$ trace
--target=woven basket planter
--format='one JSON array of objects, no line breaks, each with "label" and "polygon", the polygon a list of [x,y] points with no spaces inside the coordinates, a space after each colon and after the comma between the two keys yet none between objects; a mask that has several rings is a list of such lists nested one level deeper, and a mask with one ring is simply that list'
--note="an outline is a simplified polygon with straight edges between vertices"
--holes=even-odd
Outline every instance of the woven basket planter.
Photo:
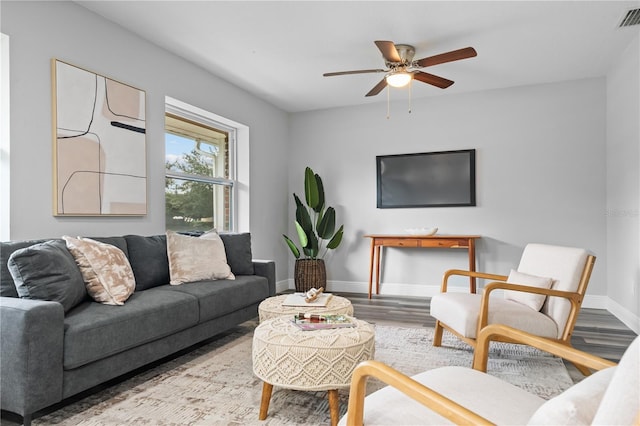
[{"label": "woven basket planter", "polygon": [[324,261],[321,259],[298,259],[295,263],[295,269],[294,276],[295,288],[297,292],[306,292],[313,288],[318,289],[323,286],[326,291],[326,270]]}]

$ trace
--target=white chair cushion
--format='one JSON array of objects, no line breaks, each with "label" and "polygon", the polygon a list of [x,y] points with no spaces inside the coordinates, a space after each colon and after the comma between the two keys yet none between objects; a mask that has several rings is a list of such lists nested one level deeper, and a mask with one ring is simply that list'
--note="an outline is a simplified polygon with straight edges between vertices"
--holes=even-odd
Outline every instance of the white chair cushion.
[{"label": "white chair cushion", "polygon": [[534,414],[527,424],[531,425],[587,425],[591,424],[595,415],[599,405],[615,371],[616,367],[612,367],[595,373],[553,398],[544,403]]},{"label": "white chair cushion", "polygon": [[[520,291],[508,290],[504,290],[504,299],[517,302],[529,307],[536,311],[540,311],[546,299],[546,295],[542,294],[529,293]],[[550,289],[552,285],[553,281],[551,278],[537,276],[516,271],[512,269],[507,279],[507,283],[518,284],[537,288]]]},{"label": "white chair cushion", "polygon": [[[524,250],[517,271],[525,273],[554,279],[552,289],[567,291],[576,291],[589,254],[584,249],[540,244],[528,244]],[[558,327],[556,338],[560,338],[566,324],[571,305],[567,299],[556,297],[548,297],[542,309],[543,313],[554,319]]]},{"label": "white chair cushion", "polygon": [[[464,293],[440,293],[432,297],[430,305],[430,314],[437,319],[465,337],[475,339],[477,335],[477,325],[480,309],[481,295]],[[498,323],[507,325],[537,335],[555,339],[558,333],[556,324],[552,319],[545,315],[519,303],[499,298],[492,298],[489,302],[489,309],[488,324]]]},{"label": "white chair cushion", "polygon": [[[545,401],[541,398],[495,377],[472,369],[452,366],[430,370],[412,377],[413,379],[497,424],[524,424]],[[405,425],[452,424],[449,421],[395,389],[388,386],[365,397],[364,424],[368,426],[381,425]],[[346,426],[346,414],[338,424]]]},{"label": "white chair cushion", "polygon": [[638,415],[640,408],[640,338],[636,337],[623,356],[616,368],[610,383],[599,406],[593,421],[593,425],[628,425],[632,424]]}]

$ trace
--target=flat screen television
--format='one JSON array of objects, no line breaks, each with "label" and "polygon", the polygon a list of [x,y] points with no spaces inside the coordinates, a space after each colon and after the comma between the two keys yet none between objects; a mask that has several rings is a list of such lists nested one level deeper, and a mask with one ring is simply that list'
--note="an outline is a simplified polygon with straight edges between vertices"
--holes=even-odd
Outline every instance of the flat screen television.
[{"label": "flat screen television", "polygon": [[405,154],[377,156],[377,208],[442,207],[461,206],[476,206],[475,177],[475,149],[462,150]]}]

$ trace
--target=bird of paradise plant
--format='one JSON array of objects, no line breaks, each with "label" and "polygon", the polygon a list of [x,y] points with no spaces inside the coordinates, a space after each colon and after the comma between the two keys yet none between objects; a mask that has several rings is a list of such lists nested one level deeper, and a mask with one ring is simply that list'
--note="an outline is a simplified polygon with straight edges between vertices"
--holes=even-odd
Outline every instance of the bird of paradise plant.
[{"label": "bird of paradise plant", "polygon": [[304,183],[306,206],[295,193],[293,194],[296,205],[296,216],[295,225],[301,250],[288,236],[283,234],[284,239],[296,259],[300,259],[301,255],[307,259],[323,259],[327,252],[336,248],[340,245],[343,235],[343,224],[335,232],[335,210],[332,206],[325,209],[325,198],[322,180],[310,167],[306,167]]}]

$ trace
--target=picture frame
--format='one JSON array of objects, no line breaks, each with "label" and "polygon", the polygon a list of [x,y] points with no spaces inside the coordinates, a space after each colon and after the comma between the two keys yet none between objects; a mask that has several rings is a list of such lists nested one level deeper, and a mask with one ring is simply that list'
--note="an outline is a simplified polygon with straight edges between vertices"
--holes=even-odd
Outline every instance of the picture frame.
[{"label": "picture frame", "polygon": [[146,93],[142,90],[90,71],[53,58],[51,62],[52,68],[53,176],[53,216],[141,216],[147,214],[146,131]]}]

